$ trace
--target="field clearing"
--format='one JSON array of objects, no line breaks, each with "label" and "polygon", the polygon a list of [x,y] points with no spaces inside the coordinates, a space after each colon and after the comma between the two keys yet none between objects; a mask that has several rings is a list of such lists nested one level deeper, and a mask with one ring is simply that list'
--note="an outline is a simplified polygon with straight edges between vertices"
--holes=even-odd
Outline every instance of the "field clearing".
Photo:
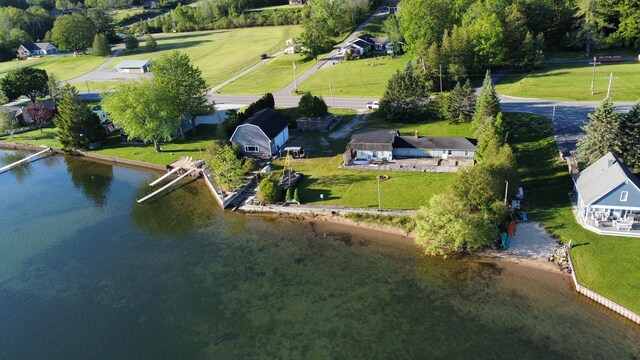
[{"label": "field clearing", "polygon": [[573,214],[568,194],[574,187],[567,170],[567,165],[559,160],[557,146],[551,130],[551,123],[549,119],[537,115],[505,113],[505,122],[509,131],[509,142],[514,148],[526,195],[530,202],[529,220],[541,222],[550,233],[567,245],[571,240],[574,246],[571,252],[579,281],[589,288],[635,311],[640,313],[640,269],[637,265],[640,252],[640,240],[635,238],[599,235],[585,229],[578,224]]},{"label": "field clearing", "polygon": [[115,67],[121,60],[135,60],[146,59],[151,60],[165,53],[175,50],[186,52],[190,57],[194,65],[200,68],[208,85],[214,86],[228,79],[260,61],[259,54],[266,53],[270,55],[285,48],[285,41],[298,35],[301,31],[300,26],[279,26],[275,27],[258,27],[227,30],[158,34],[154,35],[158,45],[155,49],[151,50],[145,47],[144,38],[140,38],[140,47],[135,51],[123,53],[108,66]]},{"label": "field clearing", "polygon": [[293,81],[293,62],[295,61],[297,74],[301,74],[315,64],[315,60],[305,60],[303,56],[299,54],[289,55],[285,54],[271,60],[262,66],[220,89],[217,93],[230,94],[263,94],[269,92],[273,93],[284,87]]},{"label": "field clearing", "polygon": [[126,18],[134,16],[140,14],[144,13],[145,11],[146,10],[141,7],[133,7],[135,8],[113,10],[111,13],[113,17],[116,24],[119,23]]},{"label": "field clearing", "polygon": [[549,65],[539,70],[526,74],[510,74],[498,83],[496,87],[497,92],[504,95],[527,98],[537,98],[563,100],[582,100],[601,101],[606,95],[609,82],[610,73],[614,73],[610,97],[617,101],[629,100],[634,101],[640,98],[640,64],[633,63],[617,64],[602,64],[596,66],[595,77],[595,93],[591,96],[591,86],[593,67],[585,60],[584,64],[577,65],[575,64]]},{"label": "field clearing", "polygon": [[29,66],[46,70],[48,74],[54,74],[58,76],[61,81],[69,80],[80,76],[93,70],[102,64],[108,58],[89,55],[84,55],[76,57],[72,54],[64,55],[44,56],[38,59],[30,60],[16,60],[4,62],[0,62],[0,78],[4,76],[9,71],[17,68]]},{"label": "field clearing", "polygon": [[330,96],[329,84],[330,82],[333,90],[333,95],[337,97],[381,97],[385,90],[388,80],[396,71],[404,68],[406,63],[409,59],[407,55],[393,58],[387,56],[349,61],[343,61],[324,69],[319,70],[314,73],[308,78],[298,85],[299,91],[309,91],[316,95]]}]

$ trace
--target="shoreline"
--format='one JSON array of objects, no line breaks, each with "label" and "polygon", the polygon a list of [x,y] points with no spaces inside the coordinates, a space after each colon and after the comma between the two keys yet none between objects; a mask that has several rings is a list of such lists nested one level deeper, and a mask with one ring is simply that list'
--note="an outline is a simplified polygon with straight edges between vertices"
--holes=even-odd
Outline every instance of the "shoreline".
[{"label": "shoreline", "polygon": [[[262,217],[281,218],[295,221],[314,222],[325,222],[353,228],[357,228],[370,230],[401,237],[415,244],[415,233],[407,233],[402,229],[386,225],[377,225],[372,223],[358,222],[343,217],[339,215],[330,215],[311,213],[304,214],[281,212],[276,213],[272,212],[255,212],[245,214]],[[470,256],[476,256],[484,260],[495,260],[509,263],[533,269],[554,273],[568,277],[569,275],[558,267],[554,262],[550,262],[541,257],[525,257],[489,249],[485,249],[475,252],[469,253]]]},{"label": "shoreline", "polygon": [[[415,235],[393,226],[364,222],[357,222],[341,216],[341,212],[371,213],[378,214],[378,212],[367,209],[341,209],[337,211],[326,209],[318,208],[319,212],[313,212],[314,208],[288,208],[281,205],[277,211],[262,211],[258,208],[249,210],[238,208],[244,215],[255,215],[267,217],[280,217],[300,221],[309,221],[328,222],[354,228],[363,228],[405,238],[415,244]],[[520,256],[486,249],[472,253],[486,259],[504,261],[531,268],[568,275],[559,269],[557,265],[544,259]],[[121,166],[136,168],[148,171],[164,171],[164,166],[139,161],[117,158],[105,155],[93,154],[76,150],[67,154],[56,148],[51,149],[57,154],[74,156],[99,163],[110,163]],[[31,145],[14,143],[0,142],[0,148],[11,150],[20,150],[25,149],[34,150],[40,148]],[[380,215],[392,215],[397,212],[408,213],[413,211],[392,211],[384,212]]]}]

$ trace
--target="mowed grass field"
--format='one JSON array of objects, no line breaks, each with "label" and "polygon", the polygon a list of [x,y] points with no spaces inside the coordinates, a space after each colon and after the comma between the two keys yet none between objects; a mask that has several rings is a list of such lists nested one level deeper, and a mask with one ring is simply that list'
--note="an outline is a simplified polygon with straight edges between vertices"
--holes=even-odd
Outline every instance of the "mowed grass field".
[{"label": "mowed grass field", "polygon": [[358,60],[344,61],[317,71],[298,85],[299,91],[309,91],[315,95],[330,96],[329,82],[331,85],[334,97],[381,97],[385,90],[389,78],[398,70],[404,68],[409,58],[408,56],[403,56],[392,58],[388,56],[383,56],[375,58],[367,58]]},{"label": "mowed grass field", "polygon": [[285,41],[296,36],[301,32],[300,26],[279,26],[275,27],[258,27],[237,29],[179,33],[153,34],[158,46],[152,50],[145,47],[144,37],[140,38],[140,47],[134,51],[124,53],[116,58],[109,66],[114,67],[122,60],[135,60],[146,59],[151,60],[170,51],[177,50],[187,53],[190,57],[194,65],[200,68],[208,85],[214,86],[226,80],[260,61],[260,54],[265,53],[270,55],[285,48]]},{"label": "mowed grass field", "polygon": [[59,77],[60,81],[66,81],[80,76],[93,70],[102,64],[108,58],[88,55],[84,55],[76,57],[71,54],[66,55],[45,56],[38,59],[30,60],[15,60],[4,62],[0,62],[0,79],[4,76],[11,70],[22,67],[30,66],[46,70],[48,74],[54,74]]},{"label": "mowed grass field", "polygon": [[558,65],[549,65],[539,70],[526,74],[510,74],[500,81],[496,87],[499,94],[517,97],[565,100],[586,100],[599,101],[606,97],[610,74],[614,73],[610,97],[614,100],[619,101],[634,101],[640,99],[640,64],[635,63],[613,64],[602,64],[596,66],[595,77],[594,95],[591,95],[591,85],[593,70],[593,66],[588,64],[588,60],[584,60],[584,64]]},{"label": "mowed grass field", "polygon": [[305,60],[303,56],[299,54],[287,55],[286,54],[275,58],[251,72],[220,89],[217,93],[230,94],[263,94],[269,92],[273,93],[284,87],[293,81],[293,62],[295,62],[297,74],[301,74],[315,64],[315,60]]},{"label": "mowed grass field", "polygon": [[579,281],[591,289],[635,311],[640,313],[640,269],[638,265],[638,256],[640,252],[640,239],[633,238],[599,235],[585,229],[578,224],[573,214],[568,194],[574,187],[567,170],[567,165],[559,160],[557,146],[552,133],[551,123],[549,119],[537,115],[505,113],[505,119],[509,132],[509,142],[515,150],[525,192],[530,202],[529,220],[541,222],[548,231],[567,245],[571,240],[574,246],[571,252]]}]

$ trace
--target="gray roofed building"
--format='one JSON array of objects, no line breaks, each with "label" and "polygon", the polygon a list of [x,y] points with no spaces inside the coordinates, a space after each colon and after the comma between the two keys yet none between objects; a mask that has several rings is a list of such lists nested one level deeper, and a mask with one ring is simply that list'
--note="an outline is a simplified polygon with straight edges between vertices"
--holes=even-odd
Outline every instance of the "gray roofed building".
[{"label": "gray roofed building", "polygon": [[271,108],[267,108],[257,112],[248,119],[242,124],[238,126],[232,135],[230,141],[239,146],[242,153],[248,156],[270,156],[276,154],[289,139],[288,122],[280,112]]},{"label": "gray roofed building", "polygon": [[129,73],[144,73],[150,71],[151,61],[149,60],[122,60],[116,67],[118,72]]},{"label": "gray roofed building", "polygon": [[393,146],[395,139],[399,134],[398,130],[392,130],[386,129],[384,130],[373,130],[365,131],[353,134],[350,141],[347,145],[348,149],[362,150],[366,150],[370,149],[379,150],[393,151]]},{"label": "gray roofed building", "polygon": [[56,46],[48,42],[40,42],[38,43],[26,43],[19,46],[17,51],[19,59],[25,59],[29,57],[42,55],[53,54],[59,52]]},{"label": "gray roofed building", "polygon": [[[622,228],[626,231],[631,231],[633,226],[640,218],[640,180],[611,152],[605,155],[574,177],[575,189],[577,197],[576,201],[578,220],[587,228],[599,233],[615,232]],[[612,228],[605,231],[606,226]]]}]

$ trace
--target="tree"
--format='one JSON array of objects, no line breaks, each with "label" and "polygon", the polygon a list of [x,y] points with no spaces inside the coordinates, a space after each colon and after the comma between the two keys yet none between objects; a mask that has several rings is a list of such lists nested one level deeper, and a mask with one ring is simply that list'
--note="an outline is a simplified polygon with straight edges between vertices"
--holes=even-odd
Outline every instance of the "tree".
[{"label": "tree", "polygon": [[320,97],[312,95],[310,92],[306,92],[300,99],[298,105],[298,112],[301,117],[318,117],[323,116],[327,114],[327,106],[323,99]]},{"label": "tree", "polygon": [[58,103],[58,114],[54,117],[54,122],[57,128],[58,136],[60,142],[65,150],[70,150],[79,148],[84,149],[88,149],[91,144],[102,141],[105,137],[105,131],[101,124],[99,119],[90,109],[90,108],[79,99],[77,90],[72,85],[65,85],[61,90],[60,99]]},{"label": "tree", "polygon": [[23,67],[9,71],[5,77],[0,82],[0,88],[10,102],[22,96],[27,96],[35,104],[37,97],[42,97],[48,95],[48,85],[47,87],[48,76],[46,71],[42,69],[38,69],[31,67]]},{"label": "tree", "polygon": [[118,127],[123,128],[126,134],[131,138],[138,138],[144,141],[150,141],[154,143],[156,151],[160,152],[159,140],[169,140],[181,124],[183,114],[176,104],[173,93],[168,89],[162,86],[157,82],[150,79],[143,80],[124,83],[113,93],[105,94],[102,103],[103,109],[110,114],[112,122]]},{"label": "tree", "polygon": [[223,143],[215,143],[207,149],[208,157],[207,162],[217,184],[225,191],[231,190],[242,183],[244,172],[241,161],[231,146],[226,145]]},{"label": "tree", "polygon": [[444,111],[450,123],[462,123],[471,122],[475,110],[476,102],[476,95],[468,79],[462,87],[458,81],[453,90],[450,92],[446,102]]},{"label": "tree", "polygon": [[280,198],[281,191],[276,180],[268,178],[265,178],[260,182],[259,189],[257,196],[258,202],[263,203],[269,204],[274,203]]},{"label": "tree", "polygon": [[68,15],[63,15],[56,18],[52,30],[52,38],[54,42],[59,47],[66,50],[70,50],[79,49],[83,50],[91,46],[96,32],[96,28],[93,21],[81,13],[75,13]]},{"label": "tree", "polygon": [[497,65],[503,63],[507,51],[505,44],[504,33],[502,23],[495,12],[488,8],[484,2],[478,1],[471,6],[465,14],[463,21],[462,26],[467,28],[470,36],[476,58],[475,62],[485,65]]},{"label": "tree", "polygon": [[482,216],[470,214],[468,209],[451,191],[433,196],[429,201],[429,205],[420,209],[416,215],[416,243],[424,248],[427,254],[436,255],[441,255],[449,252],[467,249],[476,249],[486,246],[491,245],[498,235],[498,228],[489,220]]},{"label": "tree", "polygon": [[598,6],[598,0],[577,0],[578,11],[576,12],[577,20],[574,26],[573,39],[572,46],[580,47],[584,44],[585,51],[587,56],[591,56],[593,49],[598,49],[604,47],[604,38],[603,29],[605,25],[605,21]]},{"label": "tree", "polygon": [[47,84],[48,94],[54,102],[55,104],[60,93],[60,82],[58,78],[55,74],[49,74]]},{"label": "tree", "polygon": [[133,35],[131,34],[127,34],[124,40],[126,49],[129,50],[134,50],[139,47],[139,42],[137,38]]},{"label": "tree", "polygon": [[618,23],[616,31],[609,36],[609,40],[615,45],[636,46],[640,43],[640,2],[631,0],[600,0],[601,9],[607,14],[608,18]]},{"label": "tree", "polygon": [[145,38],[145,44],[148,48],[153,49],[154,49],[157,47],[157,43],[155,39],[151,34],[147,34]]},{"label": "tree", "polygon": [[308,59],[312,59],[317,60],[317,56],[329,50],[333,45],[333,41],[330,34],[330,30],[326,22],[315,20],[310,20],[303,25],[303,32],[300,36],[300,41],[302,52],[306,57]]},{"label": "tree", "polygon": [[94,36],[93,47],[93,54],[97,56],[109,56],[111,53],[111,47],[108,40],[106,35],[102,34],[97,34]]},{"label": "tree", "polygon": [[154,75],[153,81],[170,92],[172,100],[177,108],[183,115],[183,117],[188,115],[193,127],[194,133],[196,126],[195,122],[196,116],[208,113],[215,108],[207,102],[206,95],[208,88],[202,74],[201,70],[193,65],[188,55],[177,51],[162,55],[154,60],[152,71]]},{"label": "tree", "polygon": [[53,117],[55,113],[54,109],[50,109],[42,103],[31,103],[26,107],[26,111],[29,116],[33,119],[42,133],[42,127],[46,125]]},{"label": "tree", "polygon": [[48,30],[45,34],[44,38],[43,39],[44,42],[51,42],[52,40],[52,34],[51,30]]},{"label": "tree", "polygon": [[582,128],[586,133],[583,137],[578,140],[577,147],[578,159],[588,165],[594,162],[609,152],[612,152],[617,155],[621,155],[620,115],[615,112],[614,105],[610,98],[605,98],[593,114],[588,115],[589,119],[588,123]]},{"label": "tree", "polygon": [[483,84],[483,85],[479,92],[476,107],[473,118],[474,128],[478,134],[486,119],[490,117],[496,117],[500,111],[500,103],[493,84],[490,71],[487,70]]},{"label": "tree", "polygon": [[425,119],[428,100],[428,95],[425,83],[415,71],[412,64],[408,63],[406,67],[403,71],[397,71],[389,80],[384,94],[380,102],[379,112],[385,120],[390,121],[417,122]]},{"label": "tree", "polygon": [[640,102],[629,109],[629,111],[622,117],[621,128],[621,151],[625,164],[635,172],[640,172]]},{"label": "tree", "polygon": [[105,35],[107,39],[107,43],[115,43],[119,41],[119,38],[116,33],[115,26],[115,21],[113,17],[109,11],[103,8],[99,7],[89,9],[89,17],[93,22],[95,26],[95,32]]},{"label": "tree", "polygon": [[383,28],[385,32],[389,37],[389,42],[393,44],[393,50],[394,54],[403,54],[402,45],[404,42],[404,38],[400,29],[400,25],[398,19],[398,17],[394,15],[390,15],[383,23]]},{"label": "tree", "polygon": [[411,49],[415,51],[415,46],[421,38],[427,46],[440,43],[441,37],[445,30],[451,28],[455,22],[453,7],[453,1],[449,0],[404,0],[402,6],[399,22],[400,28]]},{"label": "tree", "polygon": [[17,127],[17,125],[15,121],[14,120],[13,112],[3,107],[0,107],[0,132],[7,132],[5,131],[11,130]]}]

